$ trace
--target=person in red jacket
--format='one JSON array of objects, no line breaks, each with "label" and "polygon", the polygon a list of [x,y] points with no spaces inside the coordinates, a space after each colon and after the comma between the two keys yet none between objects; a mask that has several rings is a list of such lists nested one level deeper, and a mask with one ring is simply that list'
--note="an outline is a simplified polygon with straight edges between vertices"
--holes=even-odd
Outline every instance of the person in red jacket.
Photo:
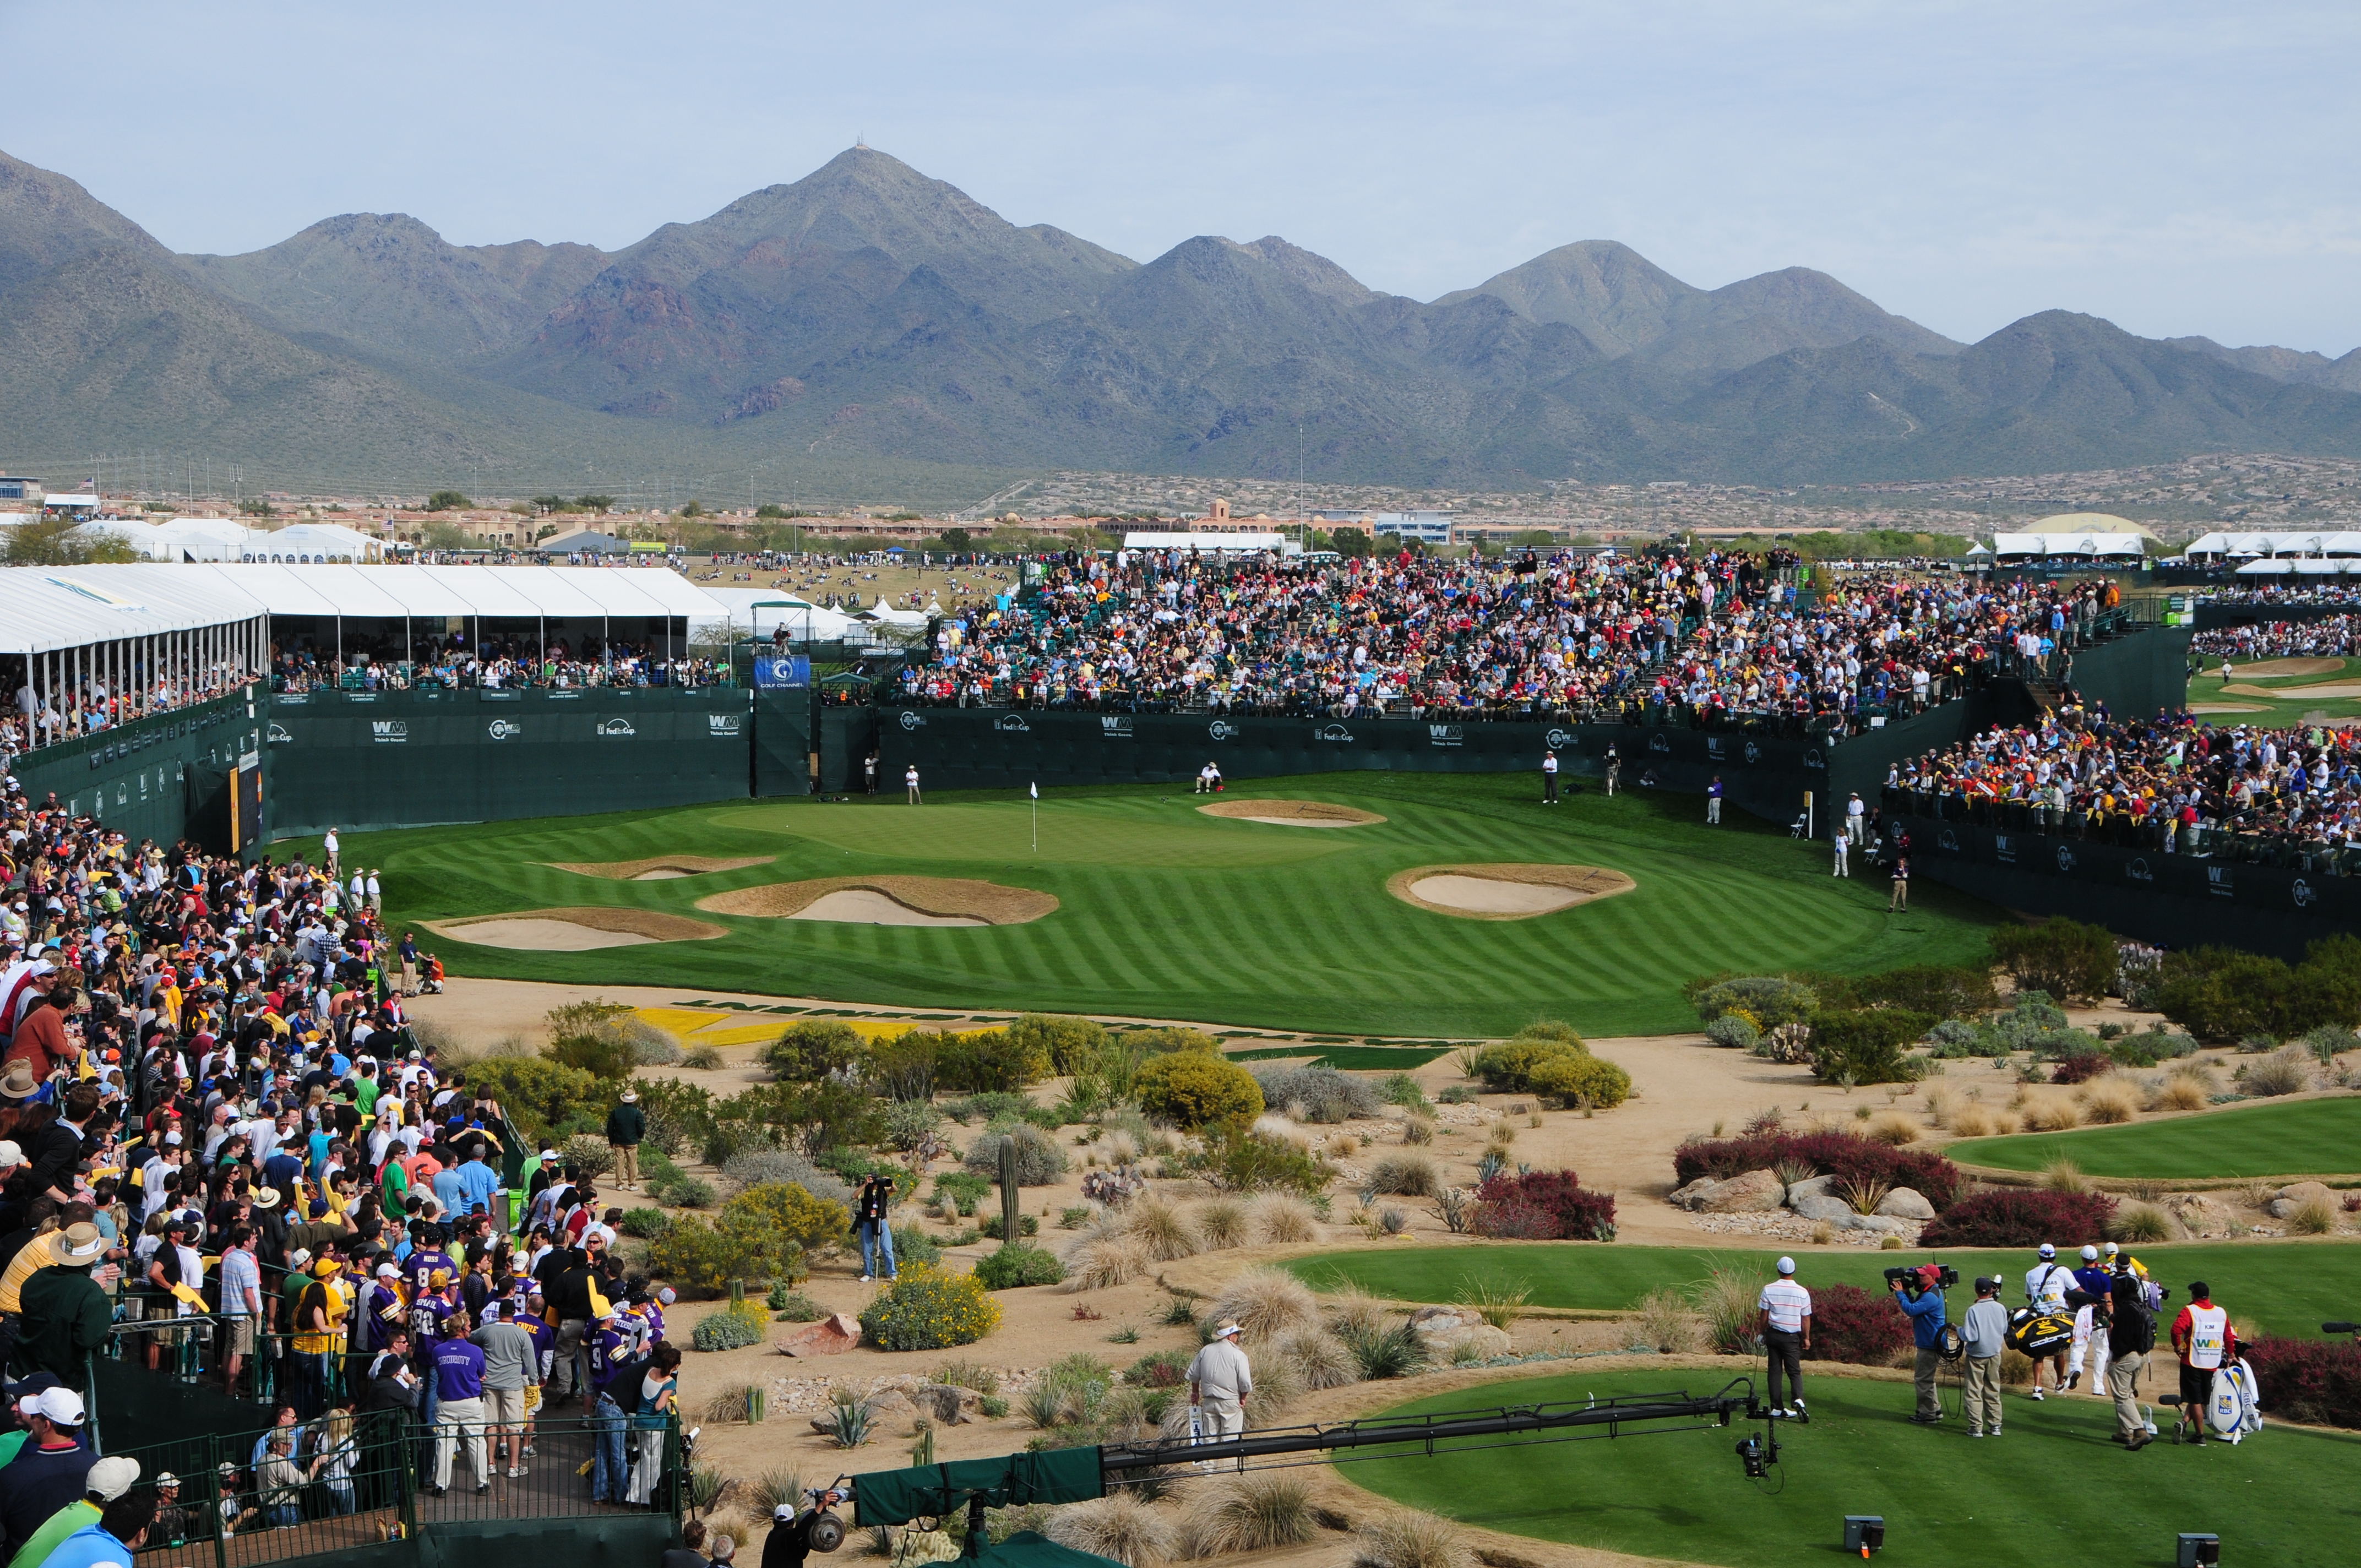
[{"label": "person in red jacket", "polygon": [[2208,1284],[2195,1280],[2188,1286],[2190,1299],[2172,1322],[2171,1340],[2180,1360],[2180,1387],[2183,1423],[2194,1435],[2181,1439],[2202,1446],[2205,1441],[2205,1414],[2216,1372],[2240,1359],[2238,1343],[2226,1310],[2211,1302]]}]

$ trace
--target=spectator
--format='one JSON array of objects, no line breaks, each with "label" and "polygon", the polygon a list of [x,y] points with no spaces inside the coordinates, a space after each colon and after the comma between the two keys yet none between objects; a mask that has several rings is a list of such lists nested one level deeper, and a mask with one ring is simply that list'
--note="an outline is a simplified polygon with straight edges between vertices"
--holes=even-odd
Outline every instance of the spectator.
[{"label": "spectator", "polygon": [[1897,1304],[1910,1318],[1916,1353],[1914,1365],[1916,1409],[1910,1419],[1915,1424],[1936,1426],[1942,1418],[1936,1387],[1936,1375],[1940,1363],[1941,1332],[1946,1323],[1944,1299],[1937,1287],[1933,1265],[1917,1270],[1920,1287],[1916,1292],[1907,1291],[1902,1278],[1890,1281]]},{"label": "spectator", "polygon": [[16,1457],[0,1471],[0,1547],[11,1560],[46,1520],[83,1494],[93,1457],[84,1438],[84,1406],[81,1397],[66,1387],[52,1387],[19,1402],[19,1413],[27,1420],[27,1436]]},{"label": "spectator", "polygon": [[888,1212],[893,1196],[892,1178],[874,1171],[864,1179],[855,1195],[854,1211],[862,1258],[862,1283],[880,1277],[890,1280],[896,1277],[896,1269]]},{"label": "spectator", "polygon": [[[1240,1325],[1227,1321],[1217,1327],[1213,1336],[1197,1354],[1186,1370],[1191,1409],[1193,1435],[1211,1442],[1239,1435],[1244,1431],[1244,1406],[1254,1389],[1249,1360],[1236,1344]],[[1210,1463],[1200,1463],[1200,1471],[1211,1471]]]},{"label": "spectator", "polygon": [[7,1568],[41,1568],[55,1549],[69,1537],[101,1521],[104,1508],[127,1493],[139,1478],[139,1463],[127,1457],[106,1457],[90,1464],[83,1496],[63,1506],[41,1525],[10,1560]]},{"label": "spectator", "polygon": [[709,1560],[701,1549],[706,1540],[707,1525],[703,1519],[691,1519],[683,1522],[681,1529],[681,1544],[665,1550],[661,1555],[656,1568],[705,1568]]},{"label": "spectator", "polygon": [[617,1186],[626,1190],[636,1190],[640,1179],[638,1149],[644,1137],[646,1127],[644,1113],[639,1108],[637,1091],[627,1087],[607,1118],[605,1135],[615,1159],[615,1178]]},{"label": "spectator", "polygon": [[156,1504],[154,1496],[132,1490],[107,1502],[97,1521],[86,1525],[59,1543],[46,1560],[45,1568],[131,1568],[136,1555],[148,1541]]},{"label": "spectator", "polygon": [[69,1390],[86,1391],[89,1357],[104,1346],[114,1313],[104,1288],[93,1275],[114,1267],[104,1261],[104,1241],[94,1223],[78,1223],[56,1234],[48,1254],[59,1261],[35,1271],[25,1282],[20,1296],[23,1313],[11,1366],[18,1374],[36,1370],[49,1373]]},{"label": "spectator", "polygon": [[2117,1426],[2113,1439],[2136,1453],[2153,1440],[2137,1404],[2137,1381],[2155,1343],[2155,1321],[2147,1299],[2145,1282],[2133,1271],[2129,1258],[2118,1256],[2114,1268],[2106,1310],[2106,1329],[2109,1351],[2107,1387],[2114,1401]]},{"label": "spectator", "polygon": [[2003,1421],[2000,1375],[2000,1362],[2009,1321],[2008,1310],[1996,1299],[2001,1283],[1993,1277],[1979,1277],[1974,1281],[1976,1299],[1963,1317],[1962,1334],[1965,1345],[1964,1398],[1965,1418],[1971,1438],[2001,1435]]},{"label": "spectator", "polygon": [[842,1500],[843,1495],[832,1489],[818,1493],[808,1508],[801,1508],[794,1502],[784,1502],[774,1506],[772,1528],[764,1545],[761,1568],[804,1568],[812,1551],[811,1530],[823,1512]]}]

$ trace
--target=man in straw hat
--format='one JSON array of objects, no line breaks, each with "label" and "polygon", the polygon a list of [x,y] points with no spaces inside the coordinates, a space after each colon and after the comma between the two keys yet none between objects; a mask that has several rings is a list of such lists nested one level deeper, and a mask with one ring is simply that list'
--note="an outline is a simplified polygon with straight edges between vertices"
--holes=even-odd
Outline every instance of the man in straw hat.
[{"label": "man in straw hat", "polygon": [[18,1403],[18,1411],[27,1427],[27,1437],[16,1458],[0,1471],[0,1548],[12,1557],[54,1513],[83,1495],[93,1457],[84,1434],[85,1409],[82,1397],[67,1387],[51,1387]]},{"label": "man in straw hat", "polygon": [[[1190,1389],[1192,1431],[1201,1441],[1214,1442],[1241,1435],[1244,1431],[1244,1404],[1253,1390],[1252,1372],[1246,1356],[1237,1344],[1241,1326],[1234,1321],[1218,1324],[1213,1338],[1190,1363],[1186,1375]],[[1211,1470],[1210,1463],[1200,1463],[1199,1470]]]},{"label": "man in straw hat", "polygon": [[27,1250],[46,1244],[54,1262],[31,1272],[18,1293],[22,1315],[9,1369],[12,1376],[37,1370],[52,1374],[71,1391],[85,1388],[88,1356],[106,1343],[113,1309],[93,1271],[102,1266],[107,1244],[96,1225],[84,1219],[28,1245]]}]

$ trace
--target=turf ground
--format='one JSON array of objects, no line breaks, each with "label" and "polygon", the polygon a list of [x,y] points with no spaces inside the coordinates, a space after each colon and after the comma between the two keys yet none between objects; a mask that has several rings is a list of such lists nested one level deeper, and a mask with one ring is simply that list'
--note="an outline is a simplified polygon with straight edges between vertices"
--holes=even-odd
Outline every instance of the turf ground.
[{"label": "turf ground", "polygon": [[2219,675],[2219,658],[2208,656],[2202,674],[2190,681],[2187,701],[2211,722],[2226,725],[2249,723],[2278,727],[2330,720],[2347,723],[2361,711],[2361,659],[2333,661],[2336,667],[2323,674],[2252,676],[2246,672],[2265,661],[2235,661],[2227,690]]},{"label": "turf ground", "polygon": [[2034,1172],[2059,1159],[2070,1159],[2088,1176],[2181,1179],[2263,1178],[2279,1175],[2325,1175],[2361,1172],[2361,1097],[2343,1097],[2228,1109],[2173,1121],[1964,1141],[1946,1146],[1944,1155],[1961,1164]]},{"label": "turf ground", "polygon": [[[346,835],[345,861],[382,867],[394,923],[590,904],[631,905],[725,924],[730,938],[572,954],[519,952],[431,940],[453,973],[552,981],[669,985],[906,1005],[1040,1009],[1260,1025],[1349,1036],[1496,1036],[1546,1015],[1598,1035],[1661,1033],[1696,1026],[1677,986],[1718,970],[1815,967],[1858,971],[1980,955],[1993,910],[1929,883],[1910,913],[1889,916],[1883,881],[1831,879],[1826,850],[1739,814],[1709,829],[1694,797],[1586,793],[1545,809],[1524,776],[1370,774],[1256,782],[1227,798],[1308,798],[1365,807],[1389,820],[1350,829],[1301,828],[1200,816],[1191,795],[1163,785],[1060,791],[1040,802],[1038,850],[1024,798],[954,795],[927,804],[735,803],[661,812]],[[1029,926],[915,929],[709,916],[692,906],[709,893],[779,881],[893,872],[984,879],[1053,893],[1063,907]],[[1608,867],[1633,877],[1637,891],[1527,921],[1469,921],[1410,906],[1384,892],[1388,874],[1423,864],[1545,861]],[[668,882],[618,883],[562,872],[544,862],[621,861],[665,854],[776,857],[774,863]]]},{"label": "turf ground", "polygon": [[[1533,1307],[1628,1312],[1651,1290],[1693,1284],[1717,1265],[1740,1268],[1751,1277],[1770,1280],[1775,1255],[1768,1251],[1720,1252],[1701,1248],[1554,1243],[1435,1247],[1370,1245],[1287,1259],[1284,1266],[1317,1290],[1351,1281],[1386,1299],[1436,1303],[1466,1299],[1469,1280],[1508,1289],[1529,1285]],[[2185,1303],[2187,1282],[2204,1279],[2242,1332],[2318,1338],[2321,1321],[2351,1319],[2361,1307],[2361,1247],[2333,1243],[2246,1242],[2136,1245],[2132,1250],[2177,1303]],[[2036,1261],[2031,1248],[1993,1251],[1849,1251],[1812,1254],[1799,1258],[1799,1278],[1808,1287],[1842,1282],[1883,1292],[1883,1269],[1936,1259],[1957,1267],[1964,1282],[1988,1273],[2011,1282],[2004,1297],[2011,1306],[2020,1302],[2022,1277]],[[1954,1310],[1962,1311],[1973,1297],[1971,1290],[1951,1294]]]},{"label": "turf ground", "polygon": [[[1781,1462],[1763,1482],[1747,1481],[1732,1451],[1740,1431],[1715,1427],[1549,1445],[1514,1438],[1489,1451],[1343,1464],[1338,1474],[1378,1494],[1460,1521],[1555,1541],[1739,1568],[1785,1568],[1838,1555],[1845,1514],[1882,1514],[1887,1529],[1881,1564],[2092,1563],[2170,1565],[2179,1530],[2217,1532],[2224,1563],[2267,1568],[2323,1568],[2353,1562],[2361,1518],[2352,1477],[2361,1463],[2361,1437],[2269,1425],[2238,1447],[2154,1445],[2130,1455],[2111,1443],[2112,1405],[2097,1399],[2007,1400],[2003,1438],[1974,1441],[1964,1435],[1955,1388],[1944,1391],[1949,1420],[1934,1430],[1909,1426],[1909,1385],[1809,1376],[1810,1424],[1780,1423]],[[1481,1386],[1412,1402],[1384,1413],[1393,1417],[1676,1390],[1703,1398],[1720,1387],[1714,1373],[1673,1371],[1570,1374]]]}]

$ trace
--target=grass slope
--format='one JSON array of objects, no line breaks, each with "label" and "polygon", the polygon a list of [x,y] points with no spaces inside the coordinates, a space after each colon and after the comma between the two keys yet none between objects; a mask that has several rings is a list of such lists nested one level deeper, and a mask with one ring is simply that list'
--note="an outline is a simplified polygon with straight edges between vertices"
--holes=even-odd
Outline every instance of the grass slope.
[{"label": "grass slope", "polygon": [[[1288,1259],[1284,1266],[1318,1290],[1351,1282],[1390,1299],[1442,1303],[1465,1298],[1469,1280],[1497,1287],[1530,1286],[1534,1307],[1607,1311],[1629,1310],[1652,1289],[1686,1287],[1718,1266],[1735,1267],[1767,1282],[1773,1276],[1774,1254],[1639,1245],[1549,1243],[1437,1247],[1367,1246]],[[2337,1243],[2248,1242],[2138,1245],[2132,1250],[2179,1305],[2186,1302],[2185,1284],[2203,1278],[2243,1332],[2318,1337],[2321,1321],[2351,1317],[2361,1298],[2361,1246]],[[1808,1288],[1840,1282],[1883,1292],[1883,1269],[1937,1258],[1960,1269],[1963,1286],[1980,1274],[1995,1274],[2008,1282],[2004,1301],[2020,1304],[2024,1273],[2037,1261],[2027,1249],[1993,1251],[1850,1251],[1800,1257],[1798,1277]],[[1963,1312],[1973,1293],[1964,1289],[1951,1295],[1952,1310]],[[2075,1237],[2059,1237],[2060,1248],[2081,1245]]]},{"label": "grass slope", "polygon": [[1945,1146],[1944,1155],[1960,1163],[2016,1171],[2036,1171],[2060,1158],[2071,1160],[2087,1174],[2100,1177],[2180,1179],[2263,1178],[2283,1174],[2342,1174],[2361,1170],[2361,1096],[2232,1108],[2166,1122],[1969,1140]]},{"label": "grass slope", "polygon": [[[1780,1428],[1781,1462],[1763,1483],[1745,1481],[1732,1450],[1737,1430],[1688,1428],[1562,1446],[1510,1438],[1487,1452],[1389,1459],[1344,1466],[1339,1474],[1389,1498],[1471,1524],[1579,1546],[1741,1568],[1781,1568],[1837,1554],[1845,1514],[1882,1514],[1887,1533],[1878,1562],[1891,1566],[2090,1560],[2168,1565],[2180,1530],[2218,1532],[2224,1563],[2316,1568],[2350,1562],[2361,1514],[2351,1482],[2361,1444],[2353,1435],[2271,1426],[2239,1448],[2158,1445],[2130,1456],[2111,1443],[2112,1405],[2098,1399],[2009,1400],[2001,1440],[1970,1441],[1957,1418],[1957,1393],[1945,1392],[1952,1418],[1942,1429],[1911,1428],[1909,1385],[1807,1375],[1812,1422]],[[1577,1373],[1488,1385],[1408,1403],[1384,1413],[1394,1417],[1683,1389],[1700,1398],[1719,1387],[1710,1372]]]},{"label": "grass slope", "polygon": [[[432,940],[454,973],[581,982],[667,984],[890,1003],[1110,1013],[1352,1035],[1499,1036],[1546,1014],[1601,1036],[1694,1028],[1676,987],[1714,970],[1814,966],[1859,972],[1899,964],[1961,961],[1982,952],[1989,908],[1930,884],[1908,915],[1888,916],[1883,883],[1831,880],[1823,851],[1742,817],[1709,830],[1692,797],[1584,795],[1547,810],[1522,776],[1373,774],[1258,782],[1229,797],[1311,798],[1366,807],[1389,818],[1368,828],[1315,830],[1202,817],[1187,793],[1151,784],[1061,792],[1042,801],[1038,853],[1026,799],[959,795],[925,806],[787,801],[347,836],[346,858],[385,868],[389,909],[397,923],[588,903],[631,905],[722,921],[730,938],[567,955],[520,953]],[[775,881],[889,872],[983,878],[1053,893],[1063,907],[1036,924],[995,928],[884,927],[701,916],[692,903],[709,893]],[[1388,874],[1425,863],[1546,861],[1610,867],[1636,879],[1636,892],[1529,921],[1469,921],[1411,907],[1384,893]],[[670,882],[612,883],[558,871],[544,862],[626,861],[669,853],[777,857],[773,864]]]},{"label": "grass slope", "polygon": [[2251,676],[2245,671],[2268,661],[2241,659],[2233,661],[2233,679],[2228,685],[2244,689],[2226,692],[2219,676],[2220,658],[2207,656],[2202,675],[2189,682],[2188,701],[2194,706],[2232,709],[2201,716],[2221,725],[2249,724],[2283,728],[2325,718],[2345,723],[2361,712],[2361,699],[2343,695],[2323,696],[2303,688],[2352,685],[2361,680],[2361,659],[2336,660],[2337,668],[2319,674]]}]

